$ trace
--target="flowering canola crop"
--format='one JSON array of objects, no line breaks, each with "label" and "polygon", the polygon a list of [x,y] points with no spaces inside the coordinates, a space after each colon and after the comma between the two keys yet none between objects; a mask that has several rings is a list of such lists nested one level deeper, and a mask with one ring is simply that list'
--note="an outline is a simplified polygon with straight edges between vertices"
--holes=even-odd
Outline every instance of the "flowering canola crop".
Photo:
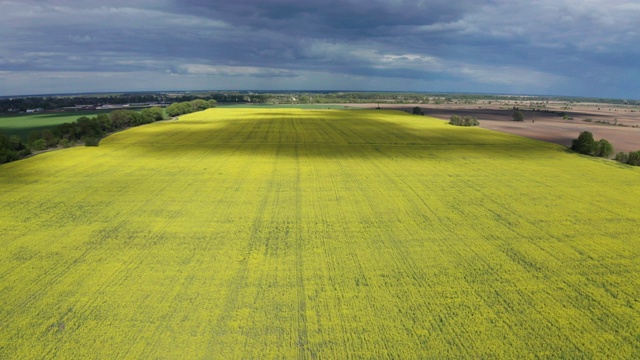
[{"label": "flowering canola crop", "polygon": [[113,134],[94,148],[72,148],[43,154],[0,167],[0,359],[65,358],[170,358],[304,358],[517,358],[530,357],[639,358],[640,349],[640,169],[569,153],[560,146],[477,128],[457,128],[435,119],[388,111],[218,108]]}]

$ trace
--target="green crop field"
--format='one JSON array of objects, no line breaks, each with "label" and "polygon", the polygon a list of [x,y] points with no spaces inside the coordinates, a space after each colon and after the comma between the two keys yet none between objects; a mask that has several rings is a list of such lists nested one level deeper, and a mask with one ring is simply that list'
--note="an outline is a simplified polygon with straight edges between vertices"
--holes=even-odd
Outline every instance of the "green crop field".
[{"label": "green crop field", "polygon": [[26,140],[31,131],[36,131],[53,128],[57,125],[65,123],[70,123],[75,121],[80,117],[84,116],[91,117],[95,116],[100,113],[107,113],[110,111],[74,111],[72,112],[48,113],[22,114],[18,115],[0,116],[0,132],[9,135],[17,135]]},{"label": "green crop field", "polygon": [[99,147],[78,147],[51,152],[0,166],[0,359],[117,359],[121,358],[204,359],[298,358],[302,359],[395,358],[640,358],[640,169],[571,153],[559,146],[478,128],[455,127],[435,119],[397,112],[281,109],[218,109],[118,132],[102,141]]}]

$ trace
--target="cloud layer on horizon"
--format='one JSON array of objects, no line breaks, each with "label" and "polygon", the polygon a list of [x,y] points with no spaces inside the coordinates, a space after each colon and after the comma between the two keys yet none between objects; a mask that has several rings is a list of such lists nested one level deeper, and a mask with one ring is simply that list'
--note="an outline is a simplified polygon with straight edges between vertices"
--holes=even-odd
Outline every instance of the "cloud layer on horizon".
[{"label": "cloud layer on horizon", "polygon": [[0,95],[97,91],[218,89],[325,89],[557,94],[607,97],[640,98],[637,84],[640,79],[637,63],[640,35],[636,23],[640,15],[640,3],[630,1],[568,0],[509,1],[501,0],[470,1],[340,0],[320,0],[310,3],[290,0],[239,0],[232,2],[197,0],[138,0],[101,2],[90,0],[81,3],[64,0],[26,1],[0,1],[0,12],[10,15],[0,25]]}]

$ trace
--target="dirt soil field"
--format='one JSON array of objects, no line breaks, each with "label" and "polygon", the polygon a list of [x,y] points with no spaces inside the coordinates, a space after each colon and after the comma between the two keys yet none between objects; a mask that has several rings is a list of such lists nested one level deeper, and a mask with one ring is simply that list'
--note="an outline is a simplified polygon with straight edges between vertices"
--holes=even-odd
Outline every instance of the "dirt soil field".
[{"label": "dirt soil field", "polygon": [[[552,103],[546,105],[549,112],[524,110],[525,122],[517,122],[512,120],[513,106],[523,107],[522,104],[506,101],[490,104],[484,101],[476,104],[445,104],[441,105],[431,104],[380,104],[380,108],[399,110],[411,112],[414,106],[419,106],[426,115],[447,120],[452,115],[464,116],[468,115],[477,117],[481,127],[494,130],[559,144],[570,148],[572,139],[576,139],[581,131],[591,131],[596,140],[603,138],[612,143],[616,152],[622,151],[627,152],[640,150],[640,112],[635,108],[618,105],[587,103],[571,104],[570,109],[565,110],[566,103]],[[379,104],[351,104],[351,107],[376,108]],[[573,120],[564,119],[553,111],[564,112]],[[612,123],[610,124],[594,123],[597,121]],[[625,126],[617,126],[612,124],[621,124]],[[590,118],[591,122],[583,121]]]}]

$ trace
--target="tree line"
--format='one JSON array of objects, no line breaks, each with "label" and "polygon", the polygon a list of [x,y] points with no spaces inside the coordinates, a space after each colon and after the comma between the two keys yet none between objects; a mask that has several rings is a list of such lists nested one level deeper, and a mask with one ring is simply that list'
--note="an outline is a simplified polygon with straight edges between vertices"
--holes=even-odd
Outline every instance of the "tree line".
[{"label": "tree line", "polygon": [[[586,155],[598,157],[609,158],[614,154],[614,147],[605,139],[595,140],[592,133],[588,131],[584,131],[579,134],[578,138],[573,140],[572,143],[571,149],[579,153]],[[619,152],[614,156],[614,160],[626,164],[636,166],[640,166],[640,151],[626,153],[624,152]]]},{"label": "tree line", "polygon": [[460,117],[462,116],[456,115],[452,115],[450,118],[449,124],[457,126],[479,126],[479,122],[476,117],[468,116]]},{"label": "tree line", "polygon": [[[139,112],[131,110],[115,110],[108,114],[100,114],[91,118],[84,116],[71,123],[63,123],[51,129],[30,132],[26,142],[16,135],[8,136],[0,133],[0,164],[18,160],[32,154],[32,151],[40,151],[59,147],[66,148],[83,143],[87,146],[98,146],[99,140],[108,134],[128,128],[146,124],[165,119],[165,110],[159,107],[146,108]],[[170,116],[177,116],[210,108],[216,105],[215,99],[207,101],[200,99],[192,101],[175,103],[166,108],[166,113]]]},{"label": "tree line", "polygon": [[616,154],[614,158],[615,160],[625,164],[636,166],[640,166],[640,150],[638,150],[638,151],[626,153],[624,152],[620,152]]},{"label": "tree line", "polygon": [[170,105],[166,108],[166,112],[170,117],[174,117],[194,112],[206,110],[206,109],[215,107],[217,105],[217,101],[214,99],[206,100],[200,99],[196,99],[196,100],[184,102],[177,102]]},{"label": "tree line", "polygon": [[201,91],[197,92],[176,92],[101,94],[64,95],[0,97],[0,113],[15,112],[24,112],[28,109],[41,108],[45,110],[52,110],[79,105],[92,105],[146,103],[162,103],[185,102],[200,99],[207,101],[215,100],[219,103],[284,103],[288,104],[357,103],[380,102],[398,104],[421,103],[428,104],[459,103],[474,104],[481,100],[496,101],[511,101],[536,102],[535,107],[540,106],[544,107],[544,102],[555,101],[563,101],[569,104],[576,102],[593,102],[624,105],[640,105],[640,100],[601,99],[549,96],[518,96],[475,94],[445,93],[374,92],[328,91],[282,91],[278,92],[266,91]]},{"label": "tree line", "polygon": [[572,143],[571,149],[579,153],[596,157],[608,158],[613,154],[614,150],[612,145],[605,139],[595,140],[592,133],[588,131],[584,131],[579,134],[578,138],[573,140]]},{"label": "tree line", "polygon": [[0,164],[17,160],[26,156],[31,155],[31,151],[29,147],[24,144],[22,140],[19,136],[15,135],[8,137],[2,133],[0,133]]},{"label": "tree line", "polygon": [[247,96],[243,95],[238,92],[230,92],[226,93],[214,92],[198,92],[196,93],[174,93],[170,94],[166,93],[132,94],[97,94],[93,95],[59,96],[32,96],[10,97],[0,98],[0,113],[7,113],[24,112],[30,109],[41,108],[46,111],[61,109],[67,107],[72,107],[80,105],[85,106],[96,106],[109,104],[117,105],[136,103],[164,103],[187,102],[201,99],[206,101],[215,100],[218,102],[262,102],[266,101],[267,95],[254,94]]},{"label": "tree line", "polygon": [[118,105],[134,103],[159,103],[175,101],[186,101],[181,99],[171,99],[168,95],[160,94],[99,94],[95,95],[69,96],[38,96],[16,97],[0,99],[0,113],[19,112],[24,112],[29,109],[41,108],[46,111],[60,109],[65,107],[84,106],[95,106],[109,104]]}]

